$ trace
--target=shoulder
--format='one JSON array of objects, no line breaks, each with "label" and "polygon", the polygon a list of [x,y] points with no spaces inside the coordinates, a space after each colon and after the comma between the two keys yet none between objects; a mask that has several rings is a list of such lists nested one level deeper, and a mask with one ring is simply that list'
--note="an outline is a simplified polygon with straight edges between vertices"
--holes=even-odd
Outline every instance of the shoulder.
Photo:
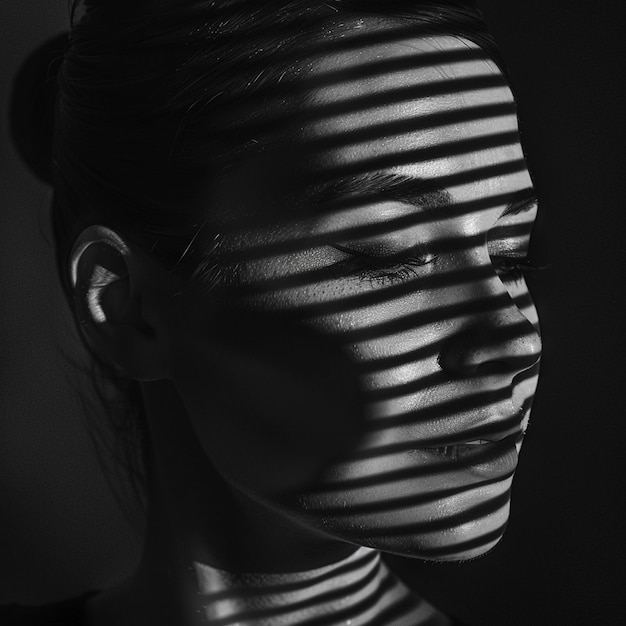
[{"label": "shoulder", "polygon": [[74,598],[38,606],[28,606],[16,604],[0,605],[0,624],[6,626],[86,626],[84,611],[85,602],[98,592],[91,591]]}]

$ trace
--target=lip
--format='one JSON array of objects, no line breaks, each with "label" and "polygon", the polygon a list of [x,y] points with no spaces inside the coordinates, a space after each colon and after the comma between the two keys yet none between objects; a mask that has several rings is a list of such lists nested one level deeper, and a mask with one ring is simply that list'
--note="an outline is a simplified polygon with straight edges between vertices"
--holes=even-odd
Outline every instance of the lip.
[{"label": "lip", "polygon": [[[450,436],[438,438],[431,442],[435,445],[423,445],[420,447],[431,449],[456,448],[454,447],[475,446],[477,447],[500,442],[511,437],[516,438],[524,435],[520,423],[516,422],[514,427],[504,430],[494,430],[492,424],[460,433],[455,436]],[[430,442],[424,442],[425,444]]]},{"label": "lip", "polygon": [[[515,443],[520,443],[524,436],[523,425],[531,410],[531,403],[527,402],[517,411],[508,417],[490,418],[470,429],[454,434],[438,437],[432,440],[433,445],[423,445],[419,447],[434,450],[438,450],[445,456],[444,448],[458,448],[467,446],[470,442],[481,441],[476,447],[499,442],[513,438],[518,439]],[[424,441],[425,444],[430,442]]]},{"label": "lip", "polygon": [[515,432],[502,437],[488,439],[477,442],[471,442],[467,441],[451,445],[423,448],[439,454],[444,457],[459,460],[470,456],[474,453],[478,453],[482,454],[488,451],[496,450],[500,447],[508,447],[510,444],[515,445],[523,439],[524,433],[519,430]]},{"label": "lip", "polygon": [[519,430],[498,440],[475,444],[464,443],[433,448],[422,448],[428,455],[434,457],[433,460],[446,461],[457,466],[461,463],[462,469],[482,478],[496,478],[500,476],[510,475],[517,468],[518,456],[517,446],[523,438],[524,434]]}]

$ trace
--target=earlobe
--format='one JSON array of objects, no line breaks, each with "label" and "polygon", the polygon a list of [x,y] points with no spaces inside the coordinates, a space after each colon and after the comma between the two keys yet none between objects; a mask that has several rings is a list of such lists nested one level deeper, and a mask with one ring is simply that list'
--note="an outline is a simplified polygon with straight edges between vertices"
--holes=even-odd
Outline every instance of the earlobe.
[{"label": "earlobe", "polygon": [[142,256],[134,253],[119,235],[106,227],[94,225],[83,231],[76,241],[71,254],[69,269],[74,298],[75,313],[86,338],[96,351],[118,366],[130,377],[137,380],[158,380],[166,377],[162,350],[155,332],[146,321],[142,309],[142,290],[146,289],[146,272],[141,269]]}]

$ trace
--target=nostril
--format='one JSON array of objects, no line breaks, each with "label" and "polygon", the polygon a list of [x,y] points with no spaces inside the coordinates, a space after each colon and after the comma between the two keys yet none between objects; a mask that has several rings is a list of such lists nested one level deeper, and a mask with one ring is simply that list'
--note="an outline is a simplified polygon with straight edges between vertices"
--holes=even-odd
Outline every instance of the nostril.
[{"label": "nostril", "polygon": [[438,363],[442,370],[455,376],[475,377],[493,375],[514,375],[531,367],[539,360],[541,352],[541,343],[535,330],[529,331],[529,321],[524,323],[490,328],[486,327],[467,329],[451,338],[443,347],[438,357]]},{"label": "nostril", "polygon": [[481,363],[475,368],[476,374],[481,376],[491,374],[504,373],[509,374],[516,374],[524,371],[536,364],[539,359],[539,355],[535,354],[520,356],[511,356],[505,359],[499,360],[495,359],[486,361]]},{"label": "nostril", "polygon": [[483,362],[476,366],[474,373],[476,377],[507,373],[515,373],[517,370],[512,364],[504,360],[492,360]]}]

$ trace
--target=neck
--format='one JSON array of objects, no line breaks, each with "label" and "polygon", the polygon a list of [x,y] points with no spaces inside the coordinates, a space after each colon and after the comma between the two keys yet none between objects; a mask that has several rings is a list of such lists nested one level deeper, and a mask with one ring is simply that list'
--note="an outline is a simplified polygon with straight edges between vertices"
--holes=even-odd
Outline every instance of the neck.
[{"label": "neck", "polygon": [[150,570],[145,569],[129,584],[104,594],[92,602],[89,624],[93,626],[235,626],[269,625],[274,626],[336,626],[340,624],[390,626],[448,626],[448,619],[406,587],[387,567],[381,559],[379,552],[365,548],[359,548],[349,556],[335,563],[306,571],[268,574],[260,573],[230,572],[195,560],[180,576],[173,575],[180,563],[166,565],[163,561]]},{"label": "neck", "polygon": [[351,555],[336,563],[312,570],[282,574],[235,574],[198,563],[194,563],[200,594],[198,598],[199,610],[210,625],[223,626],[238,624],[272,624],[283,626],[301,624],[371,624],[375,619],[377,624],[403,624],[415,626],[435,617],[430,606],[422,602],[391,574],[376,551],[360,548]]}]

